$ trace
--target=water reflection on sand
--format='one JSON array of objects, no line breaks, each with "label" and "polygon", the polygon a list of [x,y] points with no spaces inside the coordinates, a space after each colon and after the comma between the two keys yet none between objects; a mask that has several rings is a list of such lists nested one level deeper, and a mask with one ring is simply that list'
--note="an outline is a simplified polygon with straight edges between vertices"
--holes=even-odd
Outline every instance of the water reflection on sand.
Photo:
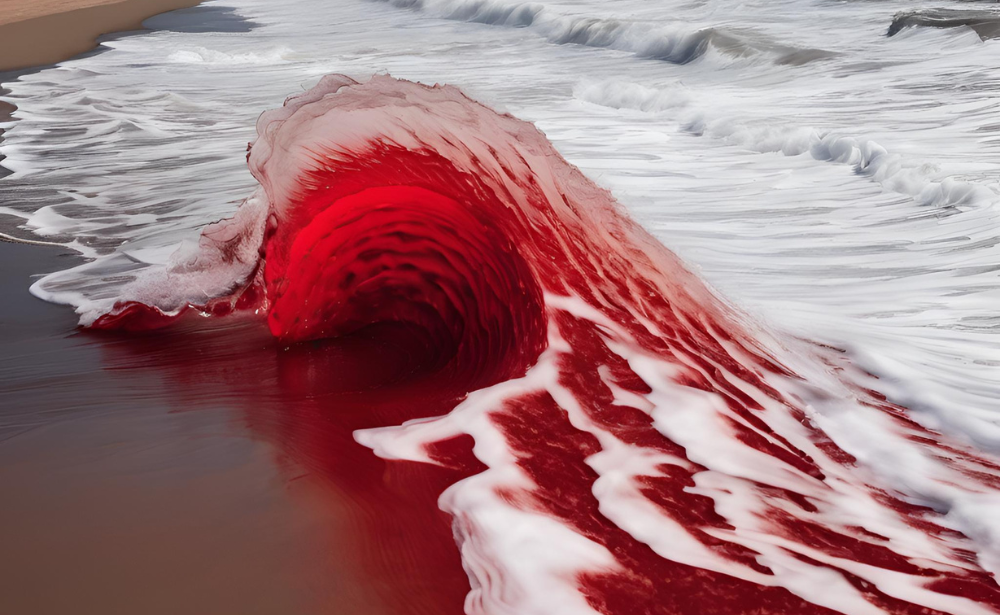
[{"label": "water reflection on sand", "polygon": [[352,440],[352,430],[446,410],[457,394],[429,381],[419,387],[371,380],[374,372],[394,380],[394,353],[382,343],[356,339],[340,344],[286,350],[276,345],[259,322],[243,319],[205,327],[197,317],[170,332],[135,338],[78,333],[71,312],[28,297],[26,278],[44,258],[50,270],[64,265],[55,251],[0,243],[4,292],[0,298],[0,537],[0,612],[42,614],[53,613],[335,613],[339,614],[460,613],[468,586],[446,517],[436,508],[436,495],[464,471],[381,461]]}]

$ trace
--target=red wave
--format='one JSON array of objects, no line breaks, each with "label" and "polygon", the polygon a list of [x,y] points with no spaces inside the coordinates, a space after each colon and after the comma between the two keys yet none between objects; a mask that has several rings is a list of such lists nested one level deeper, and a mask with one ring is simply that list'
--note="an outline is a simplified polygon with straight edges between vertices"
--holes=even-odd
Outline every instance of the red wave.
[{"label": "red wave", "polygon": [[[425,368],[435,369],[450,365],[468,376],[472,385],[481,374],[493,382],[524,372],[544,347],[545,323],[541,292],[526,264],[504,232],[509,213],[501,201],[480,199],[475,209],[467,208],[471,196],[462,190],[469,184],[451,178],[447,195],[421,186],[421,175],[442,164],[431,155],[388,149],[368,154],[364,168],[347,171],[339,169],[327,187],[307,193],[295,211],[295,217],[275,229],[266,246],[265,284],[270,302],[268,325],[276,338],[293,342],[347,335],[382,322],[408,324],[422,340]],[[380,185],[389,177],[400,184]]]},{"label": "red wave", "polygon": [[[407,353],[411,370],[443,373],[457,389],[475,392],[446,417],[357,435],[384,457],[450,465],[439,444],[473,436],[476,458],[460,464],[481,470],[445,490],[440,503],[451,516],[473,589],[465,604],[469,613],[834,613],[967,614],[1000,612],[1000,587],[977,559],[976,545],[946,524],[940,515],[891,493],[818,426],[814,411],[795,391],[812,391],[874,413],[889,432],[923,447],[940,467],[941,483],[961,493],[996,493],[1000,465],[915,424],[902,409],[842,381],[831,363],[826,383],[806,382],[765,349],[761,334],[716,299],[675,257],[625,216],[611,197],[563,160],[538,130],[508,115],[499,115],[448,87],[428,87],[380,76],[364,84],[337,75],[261,118],[249,160],[268,206],[238,222],[217,224],[206,233],[205,252],[229,263],[257,236],[238,225],[264,225],[261,258],[230,291],[203,305],[183,308],[122,302],[93,326],[134,330],[163,326],[191,308],[219,315],[241,308],[266,312],[270,332],[284,344],[377,332]],[[535,543],[552,539],[548,551],[536,552]]]}]

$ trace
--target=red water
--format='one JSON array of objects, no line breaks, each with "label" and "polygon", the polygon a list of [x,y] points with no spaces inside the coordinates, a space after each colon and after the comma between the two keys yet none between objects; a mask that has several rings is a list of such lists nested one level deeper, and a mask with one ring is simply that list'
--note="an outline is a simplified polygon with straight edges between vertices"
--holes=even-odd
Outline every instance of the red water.
[{"label": "red water", "polygon": [[[246,405],[250,425],[295,459],[327,475],[371,516],[358,527],[365,537],[354,556],[369,563],[388,584],[418,584],[427,590],[413,598],[427,612],[456,612],[469,584],[455,581],[459,563],[448,521],[434,503],[445,488],[468,489],[459,479],[494,471],[472,446],[482,427],[471,422],[424,441],[428,458],[444,468],[380,459],[353,441],[354,431],[449,413],[467,393],[524,376],[536,364],[555,367],[555,379],[509,394],[485,414],[530,486],[496,486],[505,506],[553,519],[610,556],[616,564],[578,571],[569,581],[594,611],[607,614],[850,613],[860,603],[891,614],[1000,613],[1000,589],[976,558],[975,545],[931,511],[882,486],[812,421],[807,404],[773,384],[800,379],[756,338],[757,330],[713,296],[677,259],[625,216],[613,199],[565,162],[533,126],[493,112],[449,88],[430,88],[381,76],[364,85],[335,76],[262,119],[249,161],[267,199],[258,261],[233,292],[179,312],[125,301],[93,324],[96,328],[138,330],[169,325],[186,312],[262,311],[279,351],[276,393],[282,400],[282,413],[261,420],[254,401]],[[665,527],[681,526],[699,547],[669,553],[606,514],[593,461],[604,448],[601,442],[675,460],[629,477]],[[908,420],[906,412],[865,389],[846,393],[851,402],[876,411],[986,493],[997,488],[998,465]],[[475,569],[467,612],[545,612],[527,586],[516,585],[518,561],[494,557],[488,573]],[[656,424],[657,413],[670,411],[656,396],[673,390],[707,400],[704,412],[717,419],[719,452],[691,449],[690,436]],[[730,473],[725,478],[741,490],[734,509],[719,507],[734,492],[724,487],[709,495],[698,481],[721,473],[714,456],[753,454],[766,457],[771,476]],[[844,503],[845,492],[878,503],[878,518],[922,533],[931,543],[920,554],[862,526],[871,520]],[[485,511],[447,508],[463,553],[490,560]],[[266,377],[245,362],[175,369],[179,388],[206,377],[236,386]],[[228,262],[252,233],[239,227],[208,248]],[[377,542],[401,535],[421,546],[396,559]],[[656,378],[639,376],[639,363],[656,365]],[[615,388],[642,400],[633,405],[616,400]],[[831,596],[823,579],[834,579],[840,588]]]},{"label": "red water", "polygon": [[[439,444],[434,452],[448,467],[381,460],[353,439],[352,432],[448,412],[462,393],[435,375],[414,377],[410,352],[395,327],[377,327],[335,340],[287,346],[269,337],[263,318],[234,315],[219,326],[192,315],[175,322],[171,331],[133,335],[126,344],[116,336],[100,338],[110,346],[109,367],[128,373],[159,373],[173,405],[194,413],[223,406],[236,409],[243,427],[253,437],[273,445],[288,484],[306,478],[332,508],[329,515],[338,524],[335,536],[317,535],[315,541],[328,544],[330,565],[324,567],[343,578],[311,578],[312,596],[306,612],[386,615],[460,613],[470,586],[453,541],[450,519],[437,507],[437,496],[450,484],[482,468],[469,453],[471,443],[467,437]],[[306,565],[323,570],[322,560]],[[344,590],[345,579],[354,586]]]}]

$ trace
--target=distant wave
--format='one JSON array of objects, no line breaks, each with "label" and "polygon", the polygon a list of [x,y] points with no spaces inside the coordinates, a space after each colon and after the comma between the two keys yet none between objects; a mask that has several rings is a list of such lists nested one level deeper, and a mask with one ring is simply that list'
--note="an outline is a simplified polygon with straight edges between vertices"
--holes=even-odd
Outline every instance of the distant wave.
[{"label": "distant wave", "polygon": [[[1000,587],[982,565],[994,551],[988,514],[970,515],[963,525],[961,513],[994,503],[1000,491],[1000,462],[924,429],[880,395],[851,384],[851,367],[830,350],[775,340],[722,302],[671,253],[626,216],[612,197],[564,160],[537,128],[470,100],[452,86],[429,87],[380,75],[363,84],[336,74],[260,118],[248,163],[261,188],[231,218],[205,228],[200,243],[125,288],[113,309],[91,320],[92,327],[133,330],[164,326],[189,313],[222,316],[234,311],[255,312],[276,337],[288,344],[385,329],[426,368],[448,376],[469,394],[448,415],[354,433],[357,440],[385,459],[451,465],[438,444],[472,436],[475,473],[446,489],[438,503],[450,515],[471,588],[464,610],[473,615],[780,613],[784,615],[1000,614]],[[869,467],[832,439],[816,403],[848,406],[866,430],[926,469],[917,490],[934,509],[913,504],[880,483]]]},{"label": "distant wave", "polygon": [[938,8],[934,9],[921,9],[896,13],[886,35],[891,37],[908,28],[920,27],[939,28],[953,28],[966,27],[974,31],[984,40],[994,39],[1000,37],[1000,15],[996,11],[984,10],[963,10]]},{"label": "distant wave", "polygon": [[1000,201],[1000,196],[987,186],[948,178],[933,180],[922,166],[888,150],[874,140],[822,131],[806,126],[790,126],[777,119],[770,121],[748,121],[730,117],[713,117],[697,109],[681,86],[671,89],[654,89],[638,84],[615,80],[582,84],[577,87],[575,94],[578,99],[602,106],[654,113],[669,112],[688,132],[713,136],[757,152],[780,153],[790,156],[807,154],[819,161],[852,165],[858,173],[877,182],[887,190],[912,198],[917,204],[938,209],[988,207]]},{"label": "distant wave", "polygon": [[833,55],[825,50],[800,48],[765,40],[759,34],[741,33],[716,27],[693,28],[682,22],[670,27],[652,27],[637,21],[560,15],[538,3],[506,3],[493,0],[383,0],[397,7],[417,10],[445,19],[511,27],[532,28],[554,44],[571,44],[632,52],[640,57],[680,64],[685,64],[702,57],[710,48],[729,58],[764,57],[777,64],[803,64]]}]

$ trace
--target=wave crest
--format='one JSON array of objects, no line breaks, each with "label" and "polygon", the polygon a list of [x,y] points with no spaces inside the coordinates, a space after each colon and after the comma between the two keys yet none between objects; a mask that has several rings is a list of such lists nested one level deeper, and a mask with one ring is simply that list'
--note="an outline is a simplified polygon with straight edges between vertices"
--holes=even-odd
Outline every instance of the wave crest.
[{"label": "wave crest", "polygon": [[633,53],[640,57],[678,64],[686,64],[704,56],[711,49],[729,59],[764,57],[779,65],[799,65],[835,55],[825,50],[795,47],[768,40],[759,33],[741,32],[719,27],[692,27],[684,22],[665,27],[653,27],[633,20],[563,15],[536,3],[508,3],[495,0],[385,0],[394,6],[419,11],[445,19],[508,27],[532,28],[552,43],[614,49]]},{"label": "wave crest", "polygon": [[1000,14],[994,11],[986,10],[962,10],[937,8],[906,11],[895,14],[887,32],[887,36],[892,37],[909,28],[937,28],[941,29],[968,28],[972,30],[984,41],[1000,37]]}]

